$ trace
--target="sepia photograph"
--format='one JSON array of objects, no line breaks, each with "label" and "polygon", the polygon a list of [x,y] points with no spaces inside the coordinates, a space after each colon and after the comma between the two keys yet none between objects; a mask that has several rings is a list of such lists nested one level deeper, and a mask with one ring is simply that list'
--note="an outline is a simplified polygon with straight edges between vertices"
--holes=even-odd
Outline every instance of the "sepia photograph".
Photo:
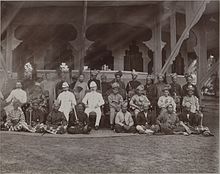
[{"label": "sepia photograph", "polygon": [[220,0],[142,0],[138,1],[132,0],[77,0],[22,0],[0,0],[0,31],[1,35],[0,70],[0,174],[42,174],[105,173],[219,173],[219,30],[219,16]]}]

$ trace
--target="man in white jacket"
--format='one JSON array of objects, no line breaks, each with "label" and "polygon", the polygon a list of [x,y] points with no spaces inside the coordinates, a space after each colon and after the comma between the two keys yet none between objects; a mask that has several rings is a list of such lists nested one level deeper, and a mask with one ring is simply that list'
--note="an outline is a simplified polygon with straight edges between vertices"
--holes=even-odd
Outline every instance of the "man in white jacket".
[{"label": "man in white jacket", "polygon": [[89,117],[89,115],[91,112],[95,112],[96,114],[96,116],[95,129],[98,130],[100,121],[101,119],[101,106],[104,105],[104,100],[102,96],[102,94],[101,94],[96,91],[97,89],[97,85],[93,80],[90,84],[90,86],[91,92],[87,93],[83,99],[82,101],[85,105],[86,107],[85,112]]},{"label": "man in white jacket", "polygon": [[60,104],[60,106],[59,111],[63,112],[68,122],[69,118],[69,114],[71,110],[72,112],[73,106],[74,108],[76,104],[76,100],[75,97],[73,93],[69,91],[69,86],[67,82],[63,82],[62,86],[63,90],[64,91],[59,94],[57,99]]}]

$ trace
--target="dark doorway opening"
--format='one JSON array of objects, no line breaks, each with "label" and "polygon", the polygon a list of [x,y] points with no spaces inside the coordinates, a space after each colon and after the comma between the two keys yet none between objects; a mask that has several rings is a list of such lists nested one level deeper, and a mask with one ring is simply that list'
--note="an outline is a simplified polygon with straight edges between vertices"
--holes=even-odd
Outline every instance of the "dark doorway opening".
[{"label": "dark doorway opening", "polygon": [[109,69],[113,70],[114,68],[114,57],[112,55],[112,51],[108,50],[106,45],[104,44],[100,41],[96,41],[95,43],[90,46],[90,47],[86,52],[85,60],[85,65],[89,67],[90,69],[94,69],[101,70],[103,65],[107,65]]},{"label": "dark doorway opening", "polygon": [[137,71],[139,71],[143,72],[143,61],[142,54],[139,50],[139,47],[137,46],[135,41],[131,41],[133,42],[129,45],[129,50],[126,50],[125,53],[126,54],[124,58],[124,70],[128,71],[132,71],[130,70],[134,69]]}]

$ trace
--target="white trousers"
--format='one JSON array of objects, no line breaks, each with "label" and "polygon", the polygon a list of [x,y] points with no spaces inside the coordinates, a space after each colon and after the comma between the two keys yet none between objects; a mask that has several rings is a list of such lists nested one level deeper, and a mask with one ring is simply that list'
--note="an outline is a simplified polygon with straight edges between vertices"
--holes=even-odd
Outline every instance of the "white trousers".
[{"label": "white trousers", "polygon": [[94,109],[96,108],[87,108],[86,107],[85,112],[89,117],[89,113],[94,112],[96,113],[96,119],[95,126],[99,126],[99,125],[101,118],[101,109],[99,108]]}]

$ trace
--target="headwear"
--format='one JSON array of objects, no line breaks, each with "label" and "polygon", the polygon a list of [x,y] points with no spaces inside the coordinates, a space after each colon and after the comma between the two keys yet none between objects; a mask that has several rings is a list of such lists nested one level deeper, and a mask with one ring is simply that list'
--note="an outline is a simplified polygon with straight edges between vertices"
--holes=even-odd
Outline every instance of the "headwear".
[{"label": "headwear", "polygon": [[17,81],[19,82],[16,82],[16,87],[22,87],[22,86],[21,82]]},{"label": "headwear", "polygon": [[69,87],[68,83],[67,82],[63,82],[62,87],[62,88],[66,88]]},{"label": "headwear", "polygon": [[96,76],[98,75],[98,71],[97,70],[93,70],[92,72],[91,70],[91,75]]},{"label": "headwear", "polygon": [[136,90],[140,90],[140,91],[144,90],[144,85],[140,84],[142,85],[139,85],[136,89]]},{"label": "headwear", "polygon": [[133,75],[137,76],[138,74],[135,70],[134,68],[131,73]]},{"label": "headwear", "polygon": [[97,85],[93,80],[90,84],[90,88],[95,87],[97,87]]},{"label": "headwear", "polygon": [[119,86],[120,85],[116,82],[112,84],[112,88],[118,88]]},{"label": "headwear", "polygon": [[123,75],[121,71],[117,71],[115,74],[115,76],[119,75],[121,77]]},{"label": "headwear", "polygon": [[171,75],[170,73],[171,78],[177,77],[177,74],[176,73],[172,73]]},{"label": "headwear", "polygon": [[166,84],[162,90],[163,91],[168,90],[169,91],[171,87],[168,83],[167,86]]},{"label": "headwear", "polygon": [[62,62],[60,66],[61,73],[62,72],[69,72],[69,70],[68,65],[65,65],[67,64]]},{"label": "headwear", "polygon": [[191,85],[189,85],[186,90],[189,91],[194,91],[196,89]]}]

